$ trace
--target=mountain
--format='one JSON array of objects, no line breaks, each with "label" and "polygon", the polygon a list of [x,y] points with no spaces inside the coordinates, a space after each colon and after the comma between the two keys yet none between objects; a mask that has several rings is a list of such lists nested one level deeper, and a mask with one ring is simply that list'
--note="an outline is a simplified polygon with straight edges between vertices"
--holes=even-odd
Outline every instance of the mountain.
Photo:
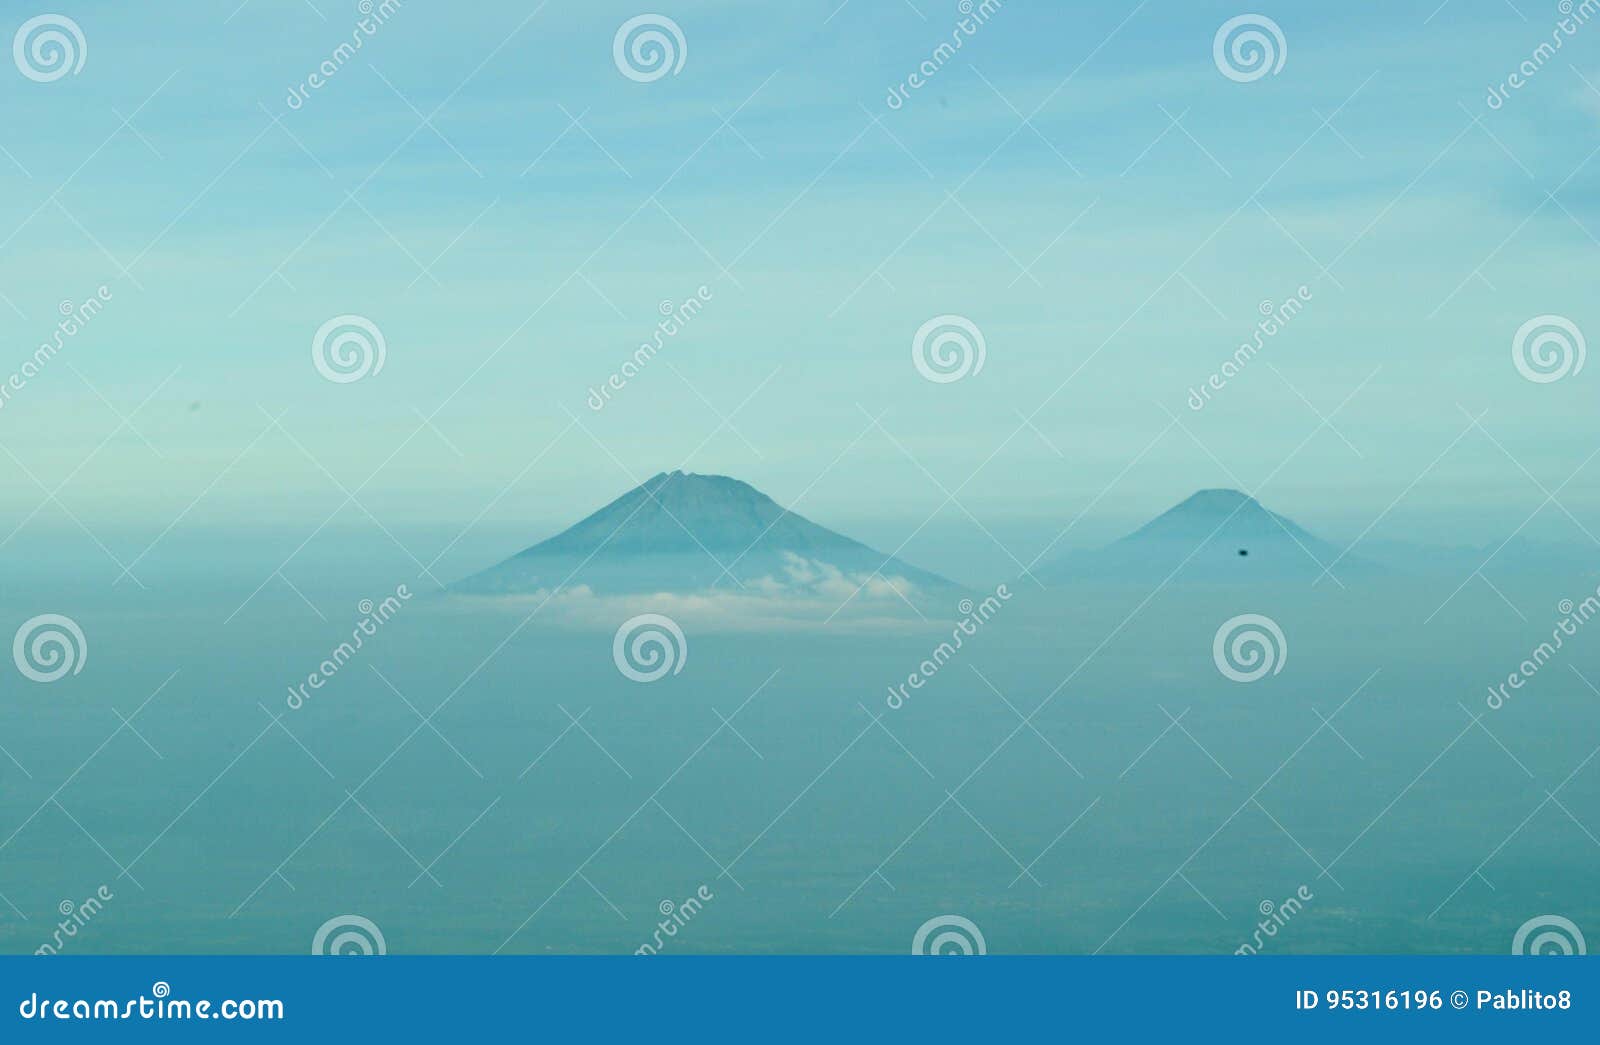
[{"label": "mountain", "polygon": [[1096,579],[1163,578],[1177,570],[1177,579],[1211,581],[1312,580],[1338,559],[1335,576],[1372,571],[1371,563],[1348,556],[1340,559],[1340,549],[1306,531],[1292,520],[1271,511],[1246,494],[1232,489],[1210,489],[1199,491],[1135,531],[1101,550],[1069,552],[1034,572],[1044,579]]},{"label": "mountain", "polygon": [[862,585],[864,594],[911,597],[923,591],[953,589],[952,583],[823,527],[784,508],[748,484],[730,477],[676,472],[658,474],[565,531],[451,587],[466,594],[517,594],[585,586],[598,594],[722,591],[777,595],[802,592],[846,597]]}]

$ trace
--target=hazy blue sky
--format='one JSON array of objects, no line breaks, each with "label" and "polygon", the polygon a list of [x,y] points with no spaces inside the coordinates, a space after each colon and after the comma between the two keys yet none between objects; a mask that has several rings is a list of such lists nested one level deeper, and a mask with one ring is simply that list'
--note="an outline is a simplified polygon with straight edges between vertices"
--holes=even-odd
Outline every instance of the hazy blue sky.
[{"label": "hazy blue sky", "polygon": [[[0,378],[52,335],[59,303],[111,289],[106,309],[0,411],[0,514],[21,521],[68,476],[59,498],[23,529],[85,541],[67,511],[130,556],[182,516],[175,535],[275,527],[295,543],[341,504],[343,492],[302,447],[390,527],[460,531],[492,502],[472,538],[533,542],[663,468],[729,473],[888,550],[933,515],[907,556],[995,555],[990,538],[942,489],[1025,559],[1103,493],[1067,545],[1108,537],[1203,486],[1244,486],[1313,530],[1349,538],[1394,504],[1382,530],[1497,543],[1594,452],[1597,364],[1554,384],[1526,382],[1511,364],[1511,337],[1529,317],[1553,312],[1600,337],[1594,290],[1600,160],[1600,24],[1589,23],[1497,111],[1485,96],[1556,30],[1557,6],[1528,0],[1262,5],[1288,40],[1281,73],[1237,84],[1213,64],[1213,34],[1242,8],[1230,2],[1007,3],[898,111],[885,98],[955,27],[956,5],[925,0],[665,4],[688,42],[682,71],[647,84],[624,78],[612,60],[612,37],[636,3],[406,3],[297,111],[285,99],[355,28],[355,5],[322,0],[198,3],[67,5],[89,45],[82,71],[45,84],[0,67]],[[311,339],[324,320],[348,312],[372,319],[388,343],[383,372],[347,385],[325,381],[311,364]],[[974,321],[988,344],[982,373],[947,385],[923,380],[909,358],[913,333],[945,312]],[[601,412],[584,401],[654,330],[661,300],[681,301],[705,285],[712,300]],[[1186,399],[1253,332],[1262,300],[1282,301],[1306,285],[1312,300],[1203,411]],[[1600,512],[1593,462],[1558,497],[1588,525]],[[1585,541],[1561,512],[1548,507],[1527,533]],[[4,38],[38,11],[8,2]],[[347,506],[335,527],[371,525]]]}]

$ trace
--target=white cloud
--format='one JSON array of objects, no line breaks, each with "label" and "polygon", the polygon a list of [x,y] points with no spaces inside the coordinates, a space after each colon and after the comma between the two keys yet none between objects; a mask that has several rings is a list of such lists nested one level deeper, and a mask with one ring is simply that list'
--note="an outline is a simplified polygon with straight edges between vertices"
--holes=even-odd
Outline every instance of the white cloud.
[{"label": "white cloud", "polygon": [[925,620],[912,606],[922,594],[904,577],[845,572],[834,565],[785,552],[780,576],[768,575],[745,583],[743,588],[718,588],[695,591],[602,595],[583,585],[557,591],[541,590],[524,594],[447,597],[445,605],[463,610],[501,609],[509,613],[532,614],[561,625],[583,628],[611,629],[619,621],[643,612],[665,613],[685,628],[714,631],[758,631],[821,628],[826,621],[848,621],[852,628],[904,629]]}]

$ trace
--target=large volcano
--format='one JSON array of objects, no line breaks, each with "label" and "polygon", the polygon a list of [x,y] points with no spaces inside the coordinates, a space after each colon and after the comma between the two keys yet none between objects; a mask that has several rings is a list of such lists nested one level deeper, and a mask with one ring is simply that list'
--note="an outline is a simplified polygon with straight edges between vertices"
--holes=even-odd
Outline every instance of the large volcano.
[{"label": "large volcano", "polygon": [[723,591],[763,593],[851,591],[862,586],[882,592],[889,586],[909,598],[925,591],[952,589],[952,583],[819,525],[783,507],[748,484],[730,477],[673,472],[654,476],[561,533],[453,586],[458,592],[478,594],[520,594],[585,586],[598,594]]}]

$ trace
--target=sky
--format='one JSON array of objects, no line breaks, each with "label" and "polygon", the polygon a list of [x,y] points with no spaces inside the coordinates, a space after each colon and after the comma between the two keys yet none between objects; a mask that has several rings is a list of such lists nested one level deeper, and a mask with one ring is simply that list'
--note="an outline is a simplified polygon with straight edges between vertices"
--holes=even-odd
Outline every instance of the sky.
[{"label": "sky", "polygon": [[[53,6],[82,30],[82,68],[44,83],[0,63],[0,379],[56,333],[61,303],[101,296],[104,308],[0,408],[0,511],[10,555],[35,547],[78,556],[97,575],[156,547],[171,555],[265,533],[288,550],[317,533],[398,535],[460,575],[552,534],[659,470],[736,475],[814,519],[925,566],[1004,565],[1115,537],[1202,487],[1238,487],[1338,544],[1360,535],[1493,545],[1511,533],[1584,543],[1599,526],[1593,369],[1534,383],[1513,366],[1512,339],[1533,316],[1556,315],[1596,337],[1592,268],[1600,242],[1600,16],[1493,108],[1488,94],[1558,30],[1556,5],[1513,0],[1338,5],[1281,2],[1255,8],[1282,30],[1282,69],[1242,83],[1221,72],[1212,42],[1238,5],[1187,1],[1001,4],[897,107],[888,98],[958,28],[959,9],[929,0],[661,5],[682,34],[681,69],[641,83],[614,60],[613,36],[642,10],[632,3],[402,3],[321,86],[292,93],[358,29],[359,10],[330,0]],[[383,368],[351,382],[328,381],[313,363],[312,340],[328,320],[360,315],[383,333]],[[927,381],[911,359],[918,328],[950,314],[982,331],[984,367],[957,381]],[[1304,308],[1199,410],[1189,399],[1256,332],[1262,305],[1298,296]],[[599,411],[587,402],[674,306],[698,294],[703,306]],[[6,0],[4,37],[44,10]]]}]

